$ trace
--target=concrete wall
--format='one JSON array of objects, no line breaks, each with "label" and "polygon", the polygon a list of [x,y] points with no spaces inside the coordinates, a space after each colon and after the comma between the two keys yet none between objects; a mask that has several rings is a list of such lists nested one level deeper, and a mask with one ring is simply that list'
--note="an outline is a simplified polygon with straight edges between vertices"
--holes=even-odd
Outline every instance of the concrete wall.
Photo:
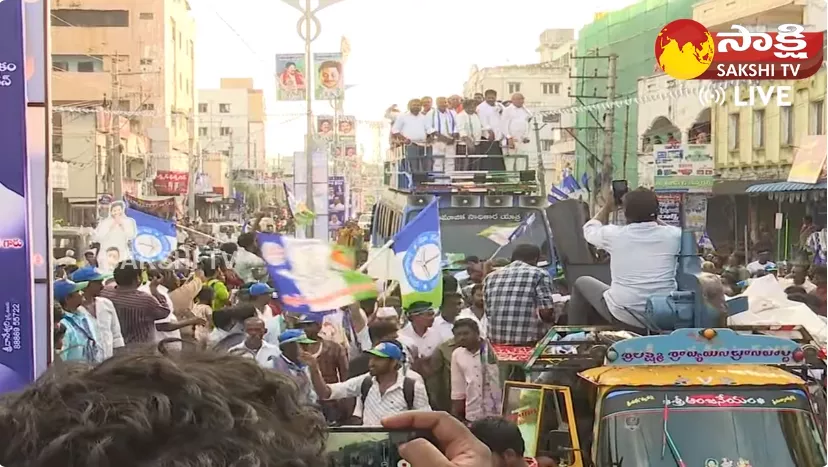
[{"label": "concrete wall", "polygon": [[[199,110],[204,110],[202,105],[206,104],[207,108],[205,112],[199,112],[199,144],[202,152],[225,154],[231,157],[231,169],[238,169],[245,168],[248,152],[249,129],[248,124],[248,93],[246,89],[211,89],[199,91]],[[222,104],[229,105],[229,111],[225,113],[221,112]],[[222,135],[222,128],[229,129],[230,135]]]}]

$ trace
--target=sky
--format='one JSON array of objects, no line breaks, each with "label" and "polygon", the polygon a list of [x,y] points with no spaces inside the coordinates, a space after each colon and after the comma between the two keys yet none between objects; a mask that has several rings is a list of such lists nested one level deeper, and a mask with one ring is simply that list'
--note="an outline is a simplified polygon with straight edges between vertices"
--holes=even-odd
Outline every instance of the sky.
[{"label": "sky", "polygon": [[[322,25],[321,35],[312,45],[312,52],[338,52],[342,35],[351,43],[351,52],[344,73],[346,85],[345,114],[355,115],[361,121],[379,121],[390,104],[404,105],[411,97],[460,94],[473,65],[480,67],[537,63],[539,36],[545,29],[570,28],[577,30],[592,20],[595,13],[615,10],[631,4],[633,0],[344,0],[316,13]],[[196,55],[196,86],[200,89],[218,88],[221,77],[252,77],[256,87],[264,90],[268,117],[267,134],[267,156],[289,155],[302,149],[305,130],[305,102],[276,102],[275,54],[303,53],[304,45],[295,28],[302,13],[278,0],[192,0],[197,28]],[[329,102],[314,102],[314,114],[333,114]],[[363,136],[357,142],[368,144]]]}]

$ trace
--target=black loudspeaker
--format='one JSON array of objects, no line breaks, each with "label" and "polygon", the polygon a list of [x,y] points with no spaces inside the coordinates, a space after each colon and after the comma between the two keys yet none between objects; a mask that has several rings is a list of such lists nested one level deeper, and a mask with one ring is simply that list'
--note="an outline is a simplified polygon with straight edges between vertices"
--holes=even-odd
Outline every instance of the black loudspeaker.
[{"label": "black loudspeaker", "polygon": [[523,182],[531,182],[536,180],[536,174],[534,170],[523,170],[519,172],[520,181]]}]

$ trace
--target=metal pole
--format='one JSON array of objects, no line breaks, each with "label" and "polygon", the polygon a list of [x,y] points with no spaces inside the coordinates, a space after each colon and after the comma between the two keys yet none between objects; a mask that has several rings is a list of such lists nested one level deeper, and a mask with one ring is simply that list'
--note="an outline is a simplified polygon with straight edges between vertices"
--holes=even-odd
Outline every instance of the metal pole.
[{"label": "metal pole", "polygon": [[120,85],[118,76],[119,72],[119,56],[117,51],[113,58],[112,65],[112,95],[110,127],[111,149],[112,162],[114,165],[113,175],[114,181],[113,185],[114,199],[120,201],[123,197],[123,163],[120,145],[120,117],[114,112],[120,108],[120,96],[119,89]]},{"label": "metal pole", "polygon": [[[315,79],[314,74],[311,49],[311,43],[313,39],[312,30],[312,17],[311,0],[305,0],[304,13],[305,35],[304,33],[305,47],[306,77],[306,139],[305,150],[307,183],[306,188],[306,206],[312,212],[314,212],[313,192],[313,165],[312,161],[314,144],[313,140],[314,126],[312,108],[313,93]],[[314,221],[307,227],[306,238],[314,238]]]},{"label": "metal pole", "polygon": [[540,130],[547,124],[541,125],[538,124],[537,117],[534,117],[534,129],[538,162],[538,173],[537,178],[541,186],[541,195],[546,195],[549,187],[546,186],[545,177],[545,170],[543,161],[542,146],[540,138]]},{"label": "metal pole", "polygon": [[188,203],[188,211],[190,220],[194,222],[197,216],[195,203],[196,197],[196,179],[200,171],[200,165],[195,148],[195,108],[193,108],[188,119],[188,126],[189,138],[188,142],[189,162]]},{"label": "metal pole", "polygon": [[[608,68],[607,99],[608,109],[605,115],[604,130],[604,150],[602,168],[602,179],[601,183],[603,193],[606,193],[611,184],[614,175],[613,160],[613,137],[615,113],[614,104],[616,89],[616,73],[617,55],[611,54],[608,60]],[[604,200],[605,204],[609,200]]]},{"label": "metal pole", "polygon": [[[629,124],[630,111],[630,107],[628,104],[626,107],[625,121],[623,155],[623,163],[622,167],[623,171],[622,176],[623,179],[627,179],[628,146]],[[640,180],[639,183],[640,186]]]}]

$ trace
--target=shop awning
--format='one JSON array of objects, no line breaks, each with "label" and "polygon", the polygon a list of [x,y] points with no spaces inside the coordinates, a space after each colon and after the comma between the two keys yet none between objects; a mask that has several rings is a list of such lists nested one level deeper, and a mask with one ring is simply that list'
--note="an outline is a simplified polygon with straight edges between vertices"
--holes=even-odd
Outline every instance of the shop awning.
[{"label": "shop awning", "polygon": [[780,182],[760,184],[750,186],[746,190],[747,193],[780,193],[817,190],[826,190],[827,187],[825,179],[814,184],[801,183],[797,182]]}]

